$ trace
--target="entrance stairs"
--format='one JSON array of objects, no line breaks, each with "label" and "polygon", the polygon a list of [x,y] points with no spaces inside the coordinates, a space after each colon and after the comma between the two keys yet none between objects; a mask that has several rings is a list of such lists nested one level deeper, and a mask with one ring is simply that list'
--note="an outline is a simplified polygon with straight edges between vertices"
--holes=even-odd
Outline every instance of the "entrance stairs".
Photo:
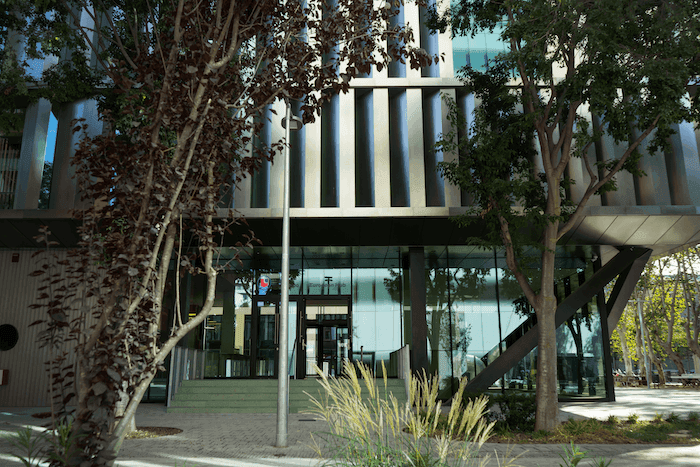
[{"label": "entrance stairs", "polygon": [[[277,389],[278,381],[274,379],[243,380],[225,379],[207,379],[203,380],[184,380],[167,410],[168,412],[191,413],[277,413]],[[312,406],[305,391],[318,399],[323,389],[315,377],[302,380],[289,380],[289,407],[290,413],[300,413],[308,411]],[[404,381],[399,379],[388,379],[387,390],[395,396],[399,403],[405,403],[407,399]],[[383,398],[384,382],[380,379],[377,383]],[[367,391],[361,379],[362,393],[366,398]]]}]

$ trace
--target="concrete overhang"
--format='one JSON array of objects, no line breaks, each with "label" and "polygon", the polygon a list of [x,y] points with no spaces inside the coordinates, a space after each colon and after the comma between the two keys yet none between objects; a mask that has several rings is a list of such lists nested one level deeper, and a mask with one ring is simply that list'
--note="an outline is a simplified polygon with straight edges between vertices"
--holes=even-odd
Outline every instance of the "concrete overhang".
[{"label": "concrete overhang", "polygon": [[[468,230],[451,221],[450,217],[463,213],[465,208],[429,207],[399,207],[395,208],[295,208],[291,209],[292,223],[291,228],[292,244],[299,246],[366,246],[457,245],[466,243],[469,236],[479,236],[480,229],[477,224]],[[564,245],[591,245],[605,247],[639,246],[652,249],[656,255],[672,252],[687,245],[700,243],[700,207],[694,206],[593,206],[586,208],[583,219],[559,242]],[[61,248],[75,246],[78,240],[77,231],[78,222],[66,210],[0,210],[0,248],[11,249],[34,248],[38,245],[34,239],[41,225],[47,225]],[[281,245],[281,209],[246,209],[237,213],[244,216],[257,237],[266,245]],[[234,243],[243,229],[237,228],[229,240]],[[228,211],[222,209],[219,213],[223,219]]]}]

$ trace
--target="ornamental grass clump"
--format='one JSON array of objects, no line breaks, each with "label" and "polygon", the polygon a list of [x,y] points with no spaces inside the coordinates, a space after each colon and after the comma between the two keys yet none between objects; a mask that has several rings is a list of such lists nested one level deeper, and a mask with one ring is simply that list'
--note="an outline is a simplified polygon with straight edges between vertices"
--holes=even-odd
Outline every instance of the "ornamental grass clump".
[{"label": "ornamental grass clump", "polygon": [[368,367],[358,362],[356,366],[346,361],[345,376],[340,378],[328,377],[316,368],[324,391],[319,398],[309,395],[313,408],[311,412],[328,422],[330,432],[319,435],[326,443],[325,449],[316,449],[320,457],[329,457],[336,465],[357,466],[368,466],[431,467],[484,465],[489,457],[475,458],[477,453],[490,434],[494,423],[487,423],[483,417],[487,402],[486,397],[480,397],[463,405],[461,396],[467,381],[462,381],[446,418],[439,419],[442,412],[441,402],[437,400],[438,384],[437,377],[430,378],[426,376],[410,378],[408,400],[401,403],[387,388],[386,371],[382,371],[384,385],[378,384]]}]

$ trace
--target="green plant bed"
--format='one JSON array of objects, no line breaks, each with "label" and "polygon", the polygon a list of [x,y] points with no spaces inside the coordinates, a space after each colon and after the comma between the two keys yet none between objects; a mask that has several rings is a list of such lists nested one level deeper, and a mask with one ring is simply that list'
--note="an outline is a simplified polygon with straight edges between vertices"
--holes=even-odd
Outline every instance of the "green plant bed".
[{"label": "green plant bed", "polygon": [[[633,414],[623,419],[613,416],[604,421],[594,419],[576,420],[571,419],[551,432],[534,432],[534,426],[536,405],[533,395],[518,391],[504,394],[483,392],[477,393],[464,393],[462,399],[463,404],[479,396],[488,396],[486,420],[496,422],[488,442],[507,443],[529,443],[566,444],[573,442],[577,444],[700,444],[700,415],[693,412],[682,419],[678,414],[657,414],[653,421],[640,421],[638,415]],[[444,422],[440,420],[437,426],[439,431]]]},{"label": "green plant bed", "polygon": [[560,444],[573,442],[577,444],[700,444],[700,425],[699,421],[679,420],[623,421],[614,418],[604,421],[594,419],[576,420],[570,420],[564,423],[552,432],[525,432],[505,429],[495,430],[488,442],[507,443],[517,443]]}]

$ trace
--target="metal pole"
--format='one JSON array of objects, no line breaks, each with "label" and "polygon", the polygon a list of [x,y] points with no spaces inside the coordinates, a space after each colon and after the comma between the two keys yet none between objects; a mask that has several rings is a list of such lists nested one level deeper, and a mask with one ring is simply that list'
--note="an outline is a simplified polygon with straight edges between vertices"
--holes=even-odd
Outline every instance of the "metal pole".
[{"label": "metal pole", "polygon": [[644,325],[642,313],[642,308],[641,299],[639,295],[637,295],[637,304],[638,312],[640,323],[640,329],[643,346],[642,347],[644,355],[645,361],[646,372],[647,386],[649,389],[651,386],[651,370],[649,364],[648,352],[647,348],[647,344],[644,331]]},{"label": "metal pole", "polygon": [[[503,352],[502,324],[501,319],[500,298],[499,285],[498,269],[497,258],[497,253],[496,248],[493,248],[494,260],[494,269],[496,281],[495,282],[495,288],[497,309],[498,323],[499,345],[499,357]],[[505,394],[505,375],[501,375],[501,390],[502,394]],[[476,365],[475,367],[475,377],[476,375]]]},{"label": "metal pole", "polygon": [[281,300],[280,319],[278,389],[277,428],[277,438],[276,447],[287,447],[288,443],[289,384],[288,371],[288,325],[289,291],[289,260],[290,238],[290,153],[291,107],[290,101],[286,99],[284,162],[284,189],[283,212],[282,245]]}]

